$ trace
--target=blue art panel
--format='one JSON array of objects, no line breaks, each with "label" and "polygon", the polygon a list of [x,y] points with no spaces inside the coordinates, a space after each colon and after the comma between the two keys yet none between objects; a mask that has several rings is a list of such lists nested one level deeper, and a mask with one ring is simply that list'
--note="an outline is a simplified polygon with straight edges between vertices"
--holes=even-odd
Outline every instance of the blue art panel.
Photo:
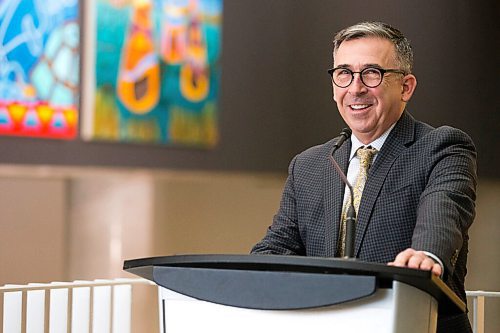
[{"label": "blue art panel", "polygon": [[140,142],[204,146],[213,146],[218,142],[217,105],[220,66],[218,62],[220,55],[222,0],[94,0],[96,41],[95,66],[93,70],[95,75],[94,105],[86,112],[92,121],[86,128],[86,138],[127,142]]},{"label": "blue art panel", "polygon": [[79,68],[79,43],[78,0],[0,0],[0,134],[52,138],[73,139],[77,133],[77,115]]}]

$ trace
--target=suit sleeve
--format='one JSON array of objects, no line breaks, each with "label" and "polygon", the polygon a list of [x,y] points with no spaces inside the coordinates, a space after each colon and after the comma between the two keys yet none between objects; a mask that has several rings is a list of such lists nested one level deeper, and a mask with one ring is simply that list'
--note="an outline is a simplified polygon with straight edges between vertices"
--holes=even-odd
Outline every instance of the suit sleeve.
[{"label": "suit sleeve", "polygon": [[436,130],[435,144],[427,157],[429,166],[428,180],[425,189],[420,197],[417,213],[417,221],[412,240],[412,248],[419,250],[423,250],[433,253],[442,260],[447,274],[453,274],[458,258],[466,258],[466,254],[461,251],[467,251],[468,229],[472,223],[475,216],[475,194],[477,178],[476,173],[476,151],[471,139],[464,132],[448,127],[443,127]]},{"label": "suit sleeve", "polygon": [[252,248],[251,253],[256,254],[296,255],[305,255],[305,248],[300,235],[297,223],[297,210],[295,193],[294,174],[294,169],[297,159],[297,155],[291,162],[289,166],[288,175],[283,192],[279,210],[273,219],[273,223],[268,229],[264,238]]}]

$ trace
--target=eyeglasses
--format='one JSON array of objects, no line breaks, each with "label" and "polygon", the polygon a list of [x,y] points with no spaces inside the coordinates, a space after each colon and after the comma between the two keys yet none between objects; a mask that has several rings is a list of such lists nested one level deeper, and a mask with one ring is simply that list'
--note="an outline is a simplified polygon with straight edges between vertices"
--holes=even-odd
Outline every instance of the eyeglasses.
[{"label": "eyeglasses", "polygon": [[397,73],[405,75],[406,74],[404,71],[396,69],[386,69],[374,67],[368,67],[356,72],[344,67],[338,67],[327,70],[332,78],[332,82],[337,86],[341,88],[345,88],[349,86],[352,82],[354,78],[354,74],[359,73],[361,81],[365,86],[370,88],[374,88],[380,85],[383,79],[385,73]]}]

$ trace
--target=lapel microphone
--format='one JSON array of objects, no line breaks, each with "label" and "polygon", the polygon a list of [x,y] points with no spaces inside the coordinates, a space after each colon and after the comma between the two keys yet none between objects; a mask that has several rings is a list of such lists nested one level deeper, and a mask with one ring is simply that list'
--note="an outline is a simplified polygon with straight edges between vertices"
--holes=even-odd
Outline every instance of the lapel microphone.
[{"label": "lapel microphone", "polygon": [[334,145],[331,152],[328,157],[332,164],[335,168],[340,177],[344,183],[348,188],[350,192],[350,204],[347,211],[346,216],[345,245],[344,258],[354,258],[354,251],[356,228],[356,212],[354,206],[354,198],[353,189],[346,176],[336,161],[333,157],[334,153],[341,147],[346,140],[350,138],[352,132],[350,128],[345,128],[340,132],[340,137]]}]

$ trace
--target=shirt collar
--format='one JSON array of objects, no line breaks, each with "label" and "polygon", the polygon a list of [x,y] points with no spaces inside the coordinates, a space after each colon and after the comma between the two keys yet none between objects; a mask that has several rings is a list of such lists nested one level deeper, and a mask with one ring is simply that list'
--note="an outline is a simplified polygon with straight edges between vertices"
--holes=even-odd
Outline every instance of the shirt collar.
[{"label": "shirt collar", "polygon": [[[395,123],[379,137],[367,145],[372,147],[380,151],[387,138],[392,130],[395,126],[396,123]],[[351,150],[350,154],[349,161],[353,158],[357,150],[361,147],[366,146],[357,138],[353,133],[351,136]]]}]

